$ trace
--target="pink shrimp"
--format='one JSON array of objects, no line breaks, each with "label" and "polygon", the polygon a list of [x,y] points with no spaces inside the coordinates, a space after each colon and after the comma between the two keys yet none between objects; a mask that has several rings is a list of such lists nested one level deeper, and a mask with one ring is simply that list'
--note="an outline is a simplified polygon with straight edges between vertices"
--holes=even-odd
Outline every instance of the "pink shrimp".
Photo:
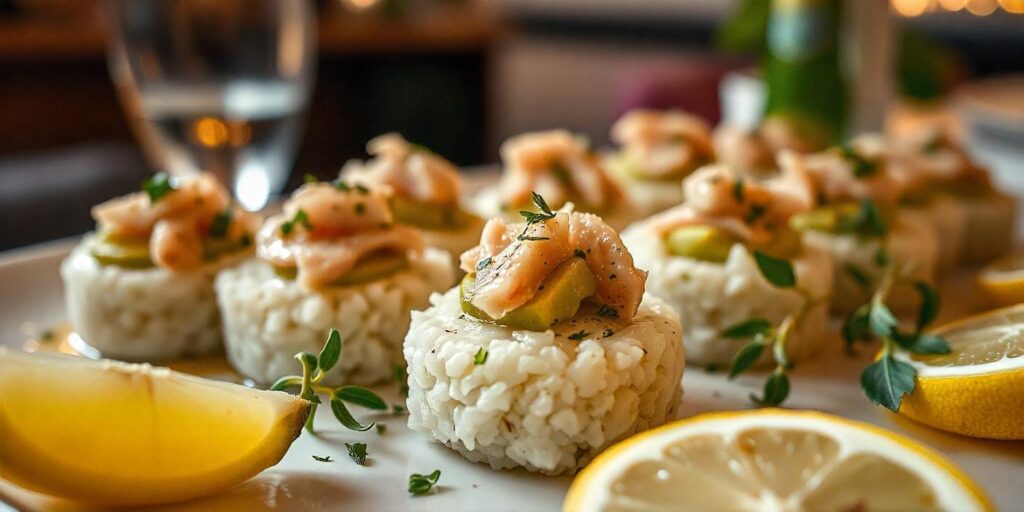
[{"label": "pink shrimp", "polygon": [[364,163],[355,161],[348,164],[341,170],[343,179],[373,187],[387,186],[398,196],[408,198],[418,202],[432,204],[454,204],[459,200],[461,189],[461,179],[457,168],[451,162],[428,150],[414,146],[397,133],[390,133],[372,139],[367,145],[368,152],[376,158]]},{"label": "pink shrimp", "polygon": [[611,132],[612,140],[623,146],[623,150],[639,171],[653,178],[668,176],[687,168],[691,169],[712,158],[714,153],[708,124],[698,117],[679,111],[659,111],[638,109],[628,112],[613,125]]}]

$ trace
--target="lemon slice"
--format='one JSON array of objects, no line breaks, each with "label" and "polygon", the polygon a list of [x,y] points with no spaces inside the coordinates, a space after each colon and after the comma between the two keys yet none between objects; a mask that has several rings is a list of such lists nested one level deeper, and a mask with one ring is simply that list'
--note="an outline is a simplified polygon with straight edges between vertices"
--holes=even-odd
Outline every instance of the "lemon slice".
[{"label": "lemon slice", "polygon": [[758,411],[713,413],[670,424],[624,441],[597,457],[573,482],[563,507],[565,511],[738,511],[873,510],[957,511],[964,512],[993,509],[977,485],[950,463],[921,445],[879,428],[820,413],[767,409]]},{"label": "lemon slice", "polygon": [[52,354],[30,354],[0,349],[0,476],[32,491],[103,505],[139,505],[179,501],[213,493],[243,481],[279,461],[299,433],[309,408],[308,402],[285,393],[254,390],[242,386],[180,374],[167,369]]},{"label": "lemon slice", "polygon": [[996,306],[1006,306],[1024,303],[1024,251],[1012,254],[997,260],[984,268],[979,274],[977,280],[979,286],[988,296],[991,302]]},{"label": "lemon slice", "polygon": [[910,355],[905,352],[897,352],[896,357],[913,365],[917,371],[917,383],[913,393],[904,398],[899,412],[915,420],[936,428],[969,436],[996,439],[1024,439],[1024,327],[1024,303],[971,317],[939,328],[934,333],[945,338],[953,349],[949,355],[930,356]]}]

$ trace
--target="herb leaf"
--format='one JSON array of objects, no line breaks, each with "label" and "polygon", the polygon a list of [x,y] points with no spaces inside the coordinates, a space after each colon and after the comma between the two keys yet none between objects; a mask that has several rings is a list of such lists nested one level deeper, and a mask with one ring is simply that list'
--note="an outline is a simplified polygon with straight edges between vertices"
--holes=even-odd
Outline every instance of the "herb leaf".
[{"label": "herb leaf", "polygon": [[374,426],[372,422],[366,425],[360,424],[351,414],[341,400],[335,398],[330,401],[331,409],[337,419],[342,425],[351,430],[360,431],[364,431],[368,430]]},{"label": "herb leaf", "polygon": [[765,382],[763,390],[763,396],[760,398],[751,395],[751,400],[762,406],[776,406],[782,403],[788,396],[790,389],[790,383],[787,375],[783,372],[776,369],[768,378]]},{"label": "herb leaf", "polygon": [[847,262],[844,266],[844,270],[861,288],[868,288],[871,283],[870,277],[860,268],[851,262]]},{"label": "herb leaf", "polygon": [[916,334],[906,335],[898,333],[892,337],[900,346],[910,352],[918,354],[950,354],[951,348],[947,341],[939,336],[928,334]]},{"label": "herb leaf", "polygon": [[165,172],[160,172],[144,180],[142,184],[142,190],[146,192],[149,197],[151,204],[154,204],[170,192],[176,189],[174,180]]},{"label": "herb leaf", "polygon": [[483,365],[487,360],[488,356],[488,352],[481,346],[474,356],[474,365]]},{"label": "herb leaf", "polygon": [[517,240],[522,241],[538,241],[549,240],[549,237],[531,236],[527,235],[524,233],[517,236]]},{"label": "herb leaf", "polygon": [[917,331],[920,332],[934,320],[940,308],[940,298],[937,292],[928,283],[921,281],[916,281],[914,286],[921,298],[921,303],[917,321]]},{"label": "herb leaf", "polygon": [[589,334],[586,330],[581,330],[569,335],[568,338],[575,341],[580,341],[586,338]]},{"label": "herb leaf", "polygon": [[392,374],[395,381],[399,383],[399,390],[402,396],[407,398],[409,394],[408,375],[405,366],[399,365],[394,365]]},{"label": "herb leaf", "polygon": [[606,304],[602,304],[596,312],[598,316],[610,318],[618,318],[619,315],[616,309]]},{"label": "herb leaf", "polygon": [[869,327],[874,334],[879,337],[888,337],[897,331],[898,321],[893,313],[885,303],[878,302],[872,305],[868,317]]},{"label": "herb leaf", "polygon": [[759,359],[765,348],[763,341],[759,338],[745,345],[739,349],[734,357],[729,369],[728,378],[731,380],[745,371]]},{"label": "herb leaf", "polygon": [[351,459],[357,464],[364,465],[368,454],[367,449],[367,445],[364,443],[347,443],[346,441],[345,445]]},{"label": "herb leaf", "polygon": [[550,208],[544,199],[541,195],[535,192],[531,192],[533,202],[539,209],[542,212],[550,218],[554,217],[555,215]]},{"label": "herb leaf", "polygon": [[316,176],[310,173],[305,173],[303,177],[303,181],[308,184],[313,183],[317,183],[319,180]]},{"label": "herb leaf", "polygon": [[873,201],[869,199],[861,201],[859,210],[855,216],[843,219],[838,227],[837,231],[841,233],[853,233],[863,238],[885,238],[888,228],[883,215]]},{"label": "herb leaf", "polygon": [[296,225],[301,225],[308,231],[313,229],[312,225],[309,221],[306,212],[302,209],[298,209],[292,219],[282,224],[280,227],[282,234],[286,236],[290,235]]},{"label": "herb leaf", "polygon": [[779,288],[793,288],[796,284],[796,279],[792,265],[788,260],[772,257],[758,250],[754,250],[754,256],[755,260],[762,274],[770,283]]},{"label": "herb leaf", "polygon": [[408,488],[408,492],[417,496],[428,493],[437,483],[441,474],[441,470],[435,470],[431,473],[427,475],[414,473],[409,476]]},{"label": "herb leaf", "polygon": [[740,177],[734,183],[732,189],[732,194],[738,203],[743,203],[745,195],[745,185],[744,178]]},{"label": "herb leaf", "polygon": [[842,335],[848,350],[852,350],[853,345],[858,341],[867,339],[870,331],[869,322],[870,305],[864,304],[852,312],[846,319],[842,327]]},{"label": "herb leaf", "polygon": [[326,372],[335,366],[340,356],[341,346],[340,333],[335,329],[331,327],[328,338],[319,355],[318,364],[320,370]]},{"label": "herb leaf", "polygon": [[870,176],[876,173],[878,169],[877,162],[869,160],[857,153],[850,145],[845,144],[839,147],[841,156],[851,164],[852,172],[855,177],[862,178]]},{"label": "herb leaf", "polygon": [[903,396],[912,392],[915,386],[916,370],[909,364],[897,360],[887,353],[882,358],[866,367],[861,376],[861,386],[869,400],[874,403],[885,407],[894,412],[898,412]]},{"label": "herb leaf", "polygon": [[324,456],[312,455],[313,459],[319,462],[333,462],[333,461],[329,455],[328,456]]},{"label": "herb leaf", "polygon": [[873,260],[876,266],[882,268],[887,267],[891,260],[888,252],[884,246],[879,246],[875,252],[873,256]]},{"label": "herb leaf", "polygon": [[223,211],[216,214],[211,223],[209,232],[212,237],[219,238],[224,238],[227,234],[233,215],[233,209],[229,206]]},{"label": "herb leaf", "polygon": [[334,393],[334,399],[340,400],[361,406],[373,410],[387,410],[387,404],[381,397],[374,392],[362,386],[350,385],[346,385],[336,389]]},{"label": "herb leaf", "polygon": [[272,391],[283,391],[290,387],[301,386],[302,382],[301,377],[295,376],[285,376],[277,380],[269,389]]},{"label": "herb leaf", "polygon": [[724,338],[736,339],[747,338],[759,334],[767,334],[772,328],[772,324],[769,320],[762,318],[752,318],[733,325],[721,332],[720,336]]},{"label": "herb leaf", "polygon": [[480,259],[475,266],[476,270],[478,271],[482,270],[492,263],[492,256],[487,256],[487,257]]}]

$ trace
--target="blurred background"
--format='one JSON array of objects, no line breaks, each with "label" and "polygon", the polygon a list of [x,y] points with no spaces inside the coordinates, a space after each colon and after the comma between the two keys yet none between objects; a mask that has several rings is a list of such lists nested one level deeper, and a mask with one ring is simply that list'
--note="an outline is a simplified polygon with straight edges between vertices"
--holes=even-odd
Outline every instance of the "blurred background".
[{"label": "blurred background", "polygon": [[[367,139],[394,130],[464,166],[496,162],[501,140],[523,131],[563,127],[587,135],[597,146],[608,144],[608,128],[619,115],[634,107],[677,108],[692,111],[715,123],[725,116],[742,123],[745,111],[761,111],[756,67],[763,53],[768,0],[321,0],[307,4],[315,15],[308,106],[297,115],[294,167],[286,187],[295,187],[306,173],[332,178],[347,159],[364,157]],[[108,64],[108,51],[117,28],[99,0],[0,0],[0,251],[91,230],[90,205],[136,189],[139,183],[161,165],[139,145],[139,127],[133,131],[133,96],[117,89]],[[880,4],[886,26],[891,26],[893,48],[877,58],[892,60],[891,81],[896,100],[884,112],[890,130],[928,120],[949,123],[975,142],[1024,152],[1024,0],[869,0]],[[237,127],[212,122],[195,125],[196,142],[211,146],[234,143]],[[1024,176],[1024,164],[1010,158],[1011,172]]]}]

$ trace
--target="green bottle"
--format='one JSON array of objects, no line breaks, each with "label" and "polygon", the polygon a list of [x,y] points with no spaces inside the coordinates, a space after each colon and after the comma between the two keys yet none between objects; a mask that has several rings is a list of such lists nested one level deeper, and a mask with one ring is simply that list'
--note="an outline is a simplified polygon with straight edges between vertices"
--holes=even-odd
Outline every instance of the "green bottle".
[{"label": "green bottle", "polygon": [[765,119],[785,121],[797,134],[811,142],[810,146],[824,146],[840,142],[844,134],[847,118],[847,93],[843,79],[840,58],[840,39],[842,12],[842,0],[771,0],[771,9],[768,20],[765,57],[763,66],[767,92]]}]

